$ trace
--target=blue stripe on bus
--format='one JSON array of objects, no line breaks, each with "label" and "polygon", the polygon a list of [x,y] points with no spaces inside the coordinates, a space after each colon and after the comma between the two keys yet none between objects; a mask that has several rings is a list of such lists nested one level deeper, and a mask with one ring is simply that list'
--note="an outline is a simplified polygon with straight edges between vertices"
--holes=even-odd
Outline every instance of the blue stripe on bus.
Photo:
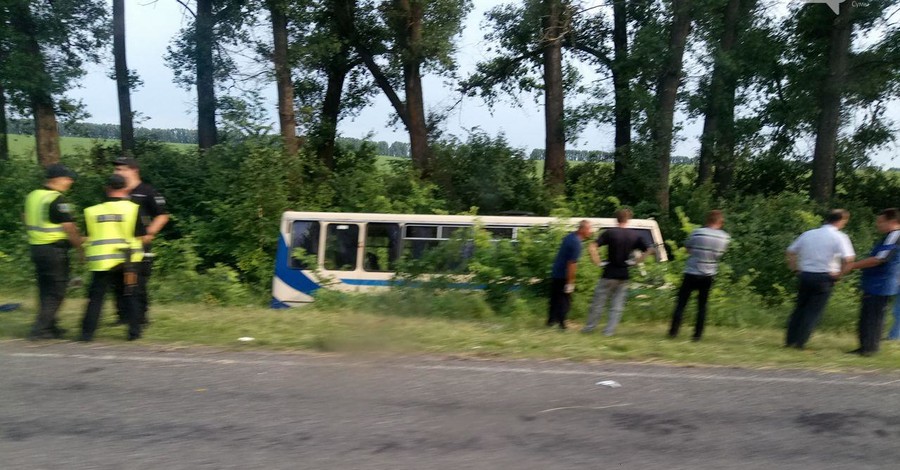
[{"label": "blue stripe on bus", "polygon": [[270,302],[270,306],[268,306],[272,309],[285,309],[290,308],[290,306],[284,302],[281,301],[273,297]]},{"label": "blue stripe on bus", "polygon": [[[348,285],[359,286],[368,286],[387,287],[396,285],[406,284],[402,281],[382,280],[347,279],[340,279],[341,282]],[[485,289],[486,285],[482,284],[464,283],[449,283],[445,285],[449,288],[460,289],[474,289],[478,290]],[[407,284],[411,287],[418,287],[423,285],[425,283],[418,281]]]},{"label": "blue stripe on bus", "polygon": [[279,242],[276,255],[275,276],[292,288],[304,294],[310,295],[315,291],[322,287],[297,269],[291,269],[288,265],[289,254],[288,253],[288,248],[283,236],[279,234],[278,238]]}]

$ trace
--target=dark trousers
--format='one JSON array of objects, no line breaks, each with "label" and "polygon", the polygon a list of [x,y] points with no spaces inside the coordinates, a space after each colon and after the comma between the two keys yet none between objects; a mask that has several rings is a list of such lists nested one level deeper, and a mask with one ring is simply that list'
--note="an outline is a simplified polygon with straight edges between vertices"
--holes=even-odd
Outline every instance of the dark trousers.
[{"label": "dark trousers", "polygon": [[[148,284],[152,269],[153,257],[146,257],[142,262],[137,264],[138,283],[133,294],[135,298],[138,321],[141,325],[145,325],[149,323],[147,314],[149,306],[148,289]],[[124,313],[124,307],[117,301],[117,314],[120,323],[127,323]]]},{"label": "dark trousers", "polygon": [[63,243],[31,246],[31,256],[35,265],[39,291],[39,306],[37,316],[32,329],[32,335],[39,335],[49,333],[53,334],[56,330],[57,314],[65,297],[68,282],[69,268],[68,245]]},{"label": "dark trousers", "polygon": [[116,304],[123,309],[124,319],[128,326],[128,338],[139,338],[141,330],[137,310],[137,297],[133,295],[125,295],[124,277],[123,266],[120,265],[109,271],[94,271],[89,289],[89,301],[82,324],[82,340],[92,340],[98,324],[107,291],[111,286],[116,298]]},{"label": "dark trousers", "polygon": [[862,299],[860,315],[858,327],[858,332],[860,347],[860,352],[867,353],[873,353],[879,350],[880,341],[883,331],[884,320],[886,307],[892,296],[883,296],[864,294]]},{"label": "dark trousers", "polygon": [[796,305],[788,323],[786,339],[786,346],[802,348],[809,339],[814,328],[822,314],[833,289],[834,280],[829,273],[810,273],[804,272],[799,275],[799,284]]},{"label": "dark trousers", "polygon": [[683,314],[691,295],[694,290],[698,291],[698,299],[697,301],[698,309],[693,338],[698,339],[703,335],[706,316],[708,296],[713,282],[713,276],[705,276],[689,274],[685,273],[682,284],[678,293],[678,298],[671,325],[669,332],[669,336],[677,336],[679,330],[683,319]]},{"label": "dark trousers", "polygon": [[551,279],[550,293],[549,312],[547,323],[548,327],[557,324],[562,328],[565,328],[565,324],[566,318],[571,306],[571,295],[564,292],[566,283],[565,279],[554,279]]}]

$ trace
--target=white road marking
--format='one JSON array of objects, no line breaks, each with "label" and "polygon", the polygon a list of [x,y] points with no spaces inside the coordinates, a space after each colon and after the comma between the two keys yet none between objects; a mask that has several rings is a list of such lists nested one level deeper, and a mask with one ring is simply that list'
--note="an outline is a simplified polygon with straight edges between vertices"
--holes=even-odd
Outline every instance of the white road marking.
[{"label": "white road marking", "polygon": [[621,404],[617,404],[602,406],[573,406],[553,408],[540,411],[538,414],[556,411],[574,409],[587,409],[596,410],[612,408],[630,406],[632,405],[629,403],[623,403]]},{"label": "white road marking", "polygon": [[900,388],[900,379],[893,379],[885,381],[857,381],[857,377],[849,377],[838,379],[829,379],[810,377],[769,377],[757,375],[733,375],[651,372],[628,372],[601,370],[544,369],[525,367],[455,365],[393,364],[389,362],[381,363],[370,361],[360,361],[354,362],[316,359],[312,360],[278,360],[220,359],[186,356],[166,356],[162,357],[107,354],[19,353],[1,354],[10,357],[35,358],[84,359],[99,361],[125,361],[151,363],[209,364],[218,365],[258,365],[296,367],[370,367],[374,365],[385,367],[394,367],[412,370],[453,371],[462,372],[531,374],[654,379],[764,383],[780,383],[853,386],[860,387],[893,387]]}]

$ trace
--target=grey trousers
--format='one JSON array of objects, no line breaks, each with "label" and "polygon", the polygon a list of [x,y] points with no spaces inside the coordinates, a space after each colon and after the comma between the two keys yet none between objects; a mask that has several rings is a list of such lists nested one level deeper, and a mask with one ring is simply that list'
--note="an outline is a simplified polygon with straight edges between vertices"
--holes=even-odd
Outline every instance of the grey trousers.
[{"label": "grey trousers", "polygon": [[588,319],[583,331],[588,332],[595,329],[601,318],[608,299],[612,298],[608,321],[603,333],[608,336],[613,334],[621,318],[625,303],[628,285],[628,280],[612,279],[601,278],[597,284],[589,311]]}]

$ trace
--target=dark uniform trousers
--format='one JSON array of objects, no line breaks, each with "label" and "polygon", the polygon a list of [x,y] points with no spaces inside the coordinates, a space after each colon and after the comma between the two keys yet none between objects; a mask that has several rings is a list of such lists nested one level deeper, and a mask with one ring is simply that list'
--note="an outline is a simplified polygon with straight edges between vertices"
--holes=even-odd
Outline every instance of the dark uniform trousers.
[{"label": "dark uniform trousers", "polygon": [[708,297],[713,283],[713,276],[709,276],[697,275],[685,273],[682,284],[678,293],[678,298],[669,332],[669,335],[673,337],[677,335],[683,319],[683,314],[691,295],[694,290],[698,290],[698,299],[697,301],[698,309],[693,338],[700,339],[703,333],[706,318]]},{"label": "dark uniform trousers", "polygon": [[820,273],[802,272],[799,277],[799,285],[796,306],[789,320],[786,339],[786,346],[802,348],[809,339],[814,328],[822,314],[832,292],[835,281],[829,273]]},{"label": "dark uniform trousers", "polygon": [[[148,285],[149,279],[151,275],[153,258],[150,256],[146,256],[137,266],[138,282],[134,292],[135,302],[135,308],[137,313],[138,321],[142,326],[150,323],[147,314],[149,308]],[[117,302],[117,314],[120,323],[127,323],[124,312],[125,310],[121,302]],[[148,253],[147,248],[145,248],[145,253]]]},{"label": "dark uniform trousers", "polygon": [[858,330],[860,348],[860,352],[867,353],[873,353],[879,350],[880,339],[883,331],[885,312],[887,305],[893,296],[884,296],[864,294],[862,299]]},{"label": "dark uniform trousers", "polygon": [[67,288],[69,271],[68,242],[57,242],[43,245],[31,245],[31,256],[35,265],[39,291],[39,309],[37,317],[32,329],[32,334],[37,335],[56,332],[57,313],[64,299]]},{"label": "dark uniform trousers", "polygon": [[123,319],[128,326],[128,338],[138,338],[141,332],[137,307],[137,295],[125,295],[124,274],[124,266],[120,264],[109,271],[93,271],[91,283],[89,289],[89,301],[82,325],[82,340],[92,340],[97,327],[106,294],[111,285],[116,297],[116,305],[122,309]]},{"label": "dark uniform trousers", "polygon": [[558,324],[560,328],[565,328],[566,318],[571,306],[571,294],[565,293],[566,279],[559,279],[553,278],[551,280],[549,309],[547,325],[550,326]]}]

